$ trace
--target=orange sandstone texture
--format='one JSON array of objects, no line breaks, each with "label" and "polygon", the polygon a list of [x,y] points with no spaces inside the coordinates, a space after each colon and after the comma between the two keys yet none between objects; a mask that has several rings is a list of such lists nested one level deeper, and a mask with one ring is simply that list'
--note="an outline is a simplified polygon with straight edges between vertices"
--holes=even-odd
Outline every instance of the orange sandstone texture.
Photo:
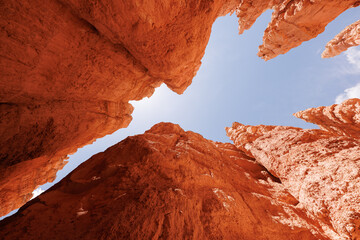
[{"label": "orange sandstone texture", "polygon": [[324,31],[327,24],[333,20],[343,12],[348,9],[358,5],[358,0],[341,0],[343,1],[333,0],[320,1],[314,0],[285,0],[273,7],[274,11],[271,22],[265,31],[263,39],[263,43],[259,48],[258,56],[259,56],[266,60],[272,59],[280,54],[284,54],[293,48],[299,46],[302,42],[307,41],[315,37]]},{"label": "orange sandstone texture", "polygon": [[320,33],[328,23],[342,12],[357,4],[354,0],[334,1],[258,1],[222,0],[206,1],[150,0],[145,2],[124,0],[117,1],[107,0],[98,1],[72,0],[26,0],[22,1],[8,0],[0,3],[0,129],[1,133],[0,146],[0,215],[4,215],[27,201],[36,187],[54,178],[57,170],[65,164],[64,159],[78,148],[128,125],[131,120],[132,107],[127,102],[131,100],[137,100],[151,96],[155,88],[164,83],[177,93],[182,93],[191,82],[200,66],[210,34],[212,24],[217,18],[235,10],[240,19],[240,30],[249,28],[259,15],[268,8],[275,9],[273,18],[264,36],[264,42],[259,54],[266,60],[283,53]]},{"label": "orange sandstone texture", "polygon": [[191,132],[186,132],[177,125],[169,123],[159,123],[144,134],[130,137],[89,159],[56,185],[21,208],[18,213],[0,222],[0,234],[3,239],[243,239],[250,240],[281,239],[288,240],[327,239],[319,221],[310,217],[279,181],[264,168],[230,143],[219,143],[204,139],[201,135]]},{"label": "orange sandstone texture", "polygon": [[304,111],[301,111],[294,114],[295,116],[304,120],[311,123],[317,124],[321,129],[326,130],[333,133],[337,135],[350,137],[360,141],[360,99],[355,98],[347,100],[340,104],[335,104],[330,106],[324,107],[311,108]]},{"label": "orange sandstone texture", "polygon": [[32,192],[38,186],[54,180],[56,176],[56,172],[62,168],[66,163],[65,159],[67,155],[75,152],[83,144],[92,143],[95,139],[115,131],[119,128],[126,127],[131,120],[130,114],[132,110],[131,104],[123,105],[105,101],[101,102],[73,102],[59,101],[37,106],[0,104],[0,107],[1,137],[2,135],[0,153],[1,158],[0,167],[0,214],[4,215],[12,210],[20,207],[32,197]]},{"label": "orange sandstone texture", "polygon": [[223,15],[235,7],[235,1],[216,0],[212,2],[186,1],[148,1],[142,5],[135,1],[57,1],[53,0],[19,1],[10,0],[0,3],[0,86],[0,217],[17,208],[31,198],[31,193],[37,186],[55,178],[57,170],[62,168],[67,155],[75,152],[78,148],[128,125],[131,120],[132,106],[127,102],[151,96],[155,88],[164,83],[178,93],[184,92],[199,68],[204,51],[209,38],[212,24],[219,15]]},{"label": "orange sandstone texture", "polygon": [[267,0],[263,1],[249,0],[243,0],[236,10],[236,13],[239,18],[239,32],[241,33],[245,30],[250,28],[259,16],[268,9],[273,9],[272,19],[264,33],[263,43],[259,48],[258,56],[266,60],[272,59],[280,54],[284,54],[293,48],[298,46],[303,42],[312,39],[325,30],[326,25],[347,9],[358,6],[359,0],[344,0],[340,1],[336,0],[319,1],[315,0]]},{"label": "orange sandstone texture", "polygon": [[360,113],[359,109],[360,99],[350,99],[339,105],[311,109],[295,114],[307,121],[319,124],[323,130],[313,129],[303,129],[279,126],[250,126],[234,123],[232,127],[227,129],[227,134],[234,142],[236,147],[245,152],[281,180],[283,185],[299,202],[309,213],[321,221],[324,230],[331,239],[359,239],[360,235],[360,164],[359,160],[360,152],[360,145],[358,136]]},{"label": "orange sandstone texture", "polygon": [[332,40],[327,43],[326,48],[322,54],[323,59],[324,58],[328,58],[333,57],[338,55],[342,52],[347,50],[347,49],[351,47],[360,45],[360,20],[350,25],[337,35]]}]

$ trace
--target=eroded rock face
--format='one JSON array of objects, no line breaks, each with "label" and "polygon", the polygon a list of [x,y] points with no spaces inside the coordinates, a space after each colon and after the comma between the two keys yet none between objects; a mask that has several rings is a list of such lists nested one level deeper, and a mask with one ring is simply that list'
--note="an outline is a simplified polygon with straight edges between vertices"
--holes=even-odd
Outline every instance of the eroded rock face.
[{"label": "eroded rock face", "polygon": [[30,201],[15,214],[0,223],[0,235],[5,239],[158,239],[281,239],[287,240],[310,239],[327,239],[318,221],[307,214],[299,203],[283,186],[278,179],[272,176],[267,170],[229,143],[219,143],[208,140],[193,132],[186,132],[177,125],[166,123],[156,125],[144,134],[128,138],[105,151],[94,156],[82,164],[65,178],[45,193]]},{"label": "eroded rock face", "polygon": [[245,30],[250,28],[258,17],[265,11],[269,9],[273,9],[272,19],[264,33],[263,43],[259,48],[258,56],[266,60],[272,59],[280,54],[284,54],[293,48],[298,46],[303,42],[312,39],[325,30],[326,25],[347,9],[358,6],[359,0],[346,0],[342,1],[332,0],[323,1],[301,0],[267,0],[263,1],[249,0],[245,0],[236,8],[236,13],[239,18],[239,32],[241,33]]},{"label": "eroded rock face", "polygon": [[248,29],[262,12],[270,8],[274,9],[273,18],[264,36],[264,42],[259,54],[266,60],[283,53],[322,32],[326,24],[347,9],[358,4],[354,0],[337,1],[306,1],[302,0],[290,1],[256,1],[224,0],[204,1],[192,0],[184,1],[170,0],[132,1],[114,1],[110,0],[96,1],[55,0],[17,1],[11,0],[0,3],[0,40],[0,129],[2,136],[0,143],[0,215],[4,215],[10,211],[19,207],[31,197],[31,193],[38,185],[54,178],[57,170],[61,169],[68,154],[75,152],[78,148],[128,125],[131,120],[132,107],[128,104],[128,100],[139,100],[147,96],[151,96],[155,88],[164,83],[175,92],[182,93],[191,82],[199,67],[210,35],[212,23],[219,17],[235,10],[240,19],[240,31]]},{"label": "eroded rock face", "polygon": [[128,125],[131,120],[132,106],[128,104],[128,100],[138,100],[152,95],[154,88],[164,83],[178,93],[183,92],[190,83],[200,65],[209,36],[212,24],[216,18],[234,8],[236,2],[219,0],[211,2],[187,1],[154,1],[141,4],[129,1],[105,1],[88,3],[88,1],[38,1],[7,1],[0,4],[0,25],[1,29],[0,60],[0,129],[1,133],[0,148],[0,216],[4,215],[20,206],[30,199],[31,193],[37,186],[55,178],[56,171],[62,168],[67,155],[75,152],[78,148]]},{"label": "eroded rock face", "polygon": [[350,137],[356,140],[360,140],[360,99],[356,98],[347,100],[340,104],[336,104],[329,106],[325,107],[311,108],[304,111],[301,111],[294,114],[295,116],[304,120],[311,123],[317,124],[321,129],[326,130],[337,135]]},{"label": "eroded rock face", "polygon": [[327,43],[326,48],[322,54],[323,59],[324,58],[328,58],[336,56],[345,51],[349,48],[351,47],[360,45],[360,20],[350,25],[337,35],[332,40]]},{"label": "eroded rock face", "polygon": [[304,207],[310,213],[323,222],[325,227],[333,228],[337,234],[332,233],[324,228],[330,238],[335,239],[358,239],[360,235],[360,202],[360,165],[359,161],[360,149],[358,134],[360,113],[359,108],[360,99],[350,99],[339,105],[310,109],[294,114],[308,121],[318,124],[325,130],[309,129],[302,129],[290,127],[274,126],[246,126],[235,122],[232,127],[227,129],[227,134],[234,142],[236,147],[244,151],[271,172],[275,176],[279,178],[285,187]]},{"label": "eroded rock face", "polygon": [[74,152],[85,144],[91,143],[97,139],[128,125],[131,119],[132,106],[105,101],[101,102],[73,102],[59,101],[37,106],[22,104],[0,104],[0,122],[3,127],[0,131],[1,135],[0,162],[0,213],[3,215],[21,206],[32,197],[32,192],[38,186],[54,180],[57,172],[66,164],[66,156]]}]

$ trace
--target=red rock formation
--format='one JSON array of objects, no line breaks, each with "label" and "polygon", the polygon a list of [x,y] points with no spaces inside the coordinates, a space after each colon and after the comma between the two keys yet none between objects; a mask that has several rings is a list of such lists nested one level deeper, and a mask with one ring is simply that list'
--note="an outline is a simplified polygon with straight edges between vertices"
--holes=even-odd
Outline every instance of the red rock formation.
[{"label": "red rock formation", "polygon": [[304,111],[301,111],[294,114],[297,117],[311,123],[317,124],[320,128],[341,136],[345,136],[360,140],[360,99],[355,98],[347,100],[340,104],[336,104],[329,106],[325,107],[311,108]]},{"label": "red rock formation", "polygon": [[339,235],[328,236],[334,239],[358,239],[360,235],[360,166],[359,162],[360,150],[360,144],[358,140],[358,134],[360,114],[359,107],[360,99],[351,99],[339,105],[310,109],[296,114],[307,121],[319,124],[325,130],[295,128],[278,126],[246,126],[235,122],[232,127],[227,129],[227,134],[234,142],[237,148],[243,150],[266,168],[275,176],[279,178],[285,187],[299,202],[308,212],[312,214],[326,226],[334,229]]},{"label": "red rock formation", "polygon": [[254,239],[258,240],[273,239],[283,240],[314,239],[327,239],[317,220],[310,218],[299,204],[267,170],[230,144],[219,143],[204,139],[199,134],[184,131],[177,125],[166,123],[156,125],[144,134],[128,138],[105,151],[94,156],[82,164],[65,178],[45,193],[34,199],[21,208],[17,214],[0,222],[0,234],[3,239],[158,239]]},{"label": "red rock formation", "polygon": [[360,20],[350,25],[337,35],[332,40],[327,43],[326,48],[322,54],[323,59],[324,58],[328,58],[333,57],[338,55],[342,52],[347,50],[347,49],[351,47],[360,45]]},{"label": "red rock formation", "polygon": [[57,170],[61,168],[67,155],[75,152],[78,148],[128,125],[131,119],[132,107],[128,104],[128,100],[139,100],[146,96],[151,96],[155,88],[164,82],[172,89],[181,94],[190,83],[200,65],[209,36],[212,24],[217,17],[226,13],[235,6],[235,2],[222,0],[207,2],[189,1],[182,3],[175,1],[147,1],[146,6],[134,1],[105,1],[88,3],[88,1],[13,1],[0,3],[0,25],[1,29],[0,60],[0,129],[1,133],[0,150],[0,217],[24,204],[31,196],[31,192],[39,185],[54,178]]},{"label": "red rock formation", "polygon": [[263,43],[259,48],[258,56],[259,56],[266,60],[272,59],[280,54],[284,54],[293,48],[299,46],[302,42],[307,41],[315,37],[324,31],[327,24],[333,20],[344,11],[350,8],[358,5],[358,0],[344,0],[340,1],[336,0],[319,1],[309,0],[282,0],[272,2],[277,5],[272,6],[274,10],[271,21],[265,32],[263,39]]},{"label": "red rock formation", "polygon": [[[272,59],[280,54],[284,54],[293,48],[299,46],[302,42],[307,41],[315,37],[324,31],[327,24],[333,20],[344,11],[352,7],[358,6],[359,2],[356,0],[349,0],[341,1],[333,0],[323,1],[301,0],[267,0],[263,1],[245,0],[236,8],[236,13],[239,18],[239,33],[242,34],[245,30],[249,29],[260,15],[268,9],[273,9],[272,19],[264,33],[263,44],[260,46],[258,55],[266,60]],[[349,34],[342,34],[348,40],[341,40],[349,43],[356,41],[353,36],[356,30]]]},{"label": "red rock formation", "polygon": [[238,23],[239,21],[239,34],[243,34],[244,31],[250,29],[253,24],[254,24],[258,17],[267,10],[272,8],[281,2],[281,0],[265,0],[261,1],[251,0],[244,0],[246,1],[241,1],[241,3],[237,6],[236,11],[235,11],[238,18],[239,18]]},{"label": "red rock formation", "polygon": [[272,21],[265,33],[264,42],[260,55],[268,59],[285,52],[301,43],[314,37],[323,30],[326,24],[348,8],[354,6],[355,0],[335,1],[257,1],[223,0],[205,1],[189,0],[185,1],[151,0],[144,3],[137,1],[116,1],[108,0],[98,1],[52,0],[20,1],[11,0],[0,3],[0,41],[0,127],[2,135],[0,142],[0,216],[26,202],[37,185],[54,178],[56,171],[64,165],[64,158],[78,148],[129,124],[131,117],[132,107],[128,104],[128,100],[138,100],[151,95],[156,87],[164,83],[177,93],[182,93],[191,82],[199,67],[209,38],[212,24],[216,18],[236,9],[240,17],[241,29],[249,28],[260,13],[271,7],[275,9]]},{"label": "red rock formation", "polygon": [[[100,102],[72,102],[61,101],[57,102],[51,102],[47,105],[30,106],[28,105],[15,105],[4,104],[0,105],[0,122],[2,127],[1,131],[0,172],[0,214],[4,215],[14,209],[17,209],[32,197],[32,192],[38,186],[54,180],[57,172],[66,164],[65,160],[67,155],[73,153],[84,144],[88,144],[100,137],[113,132],[122,127],[126,127],[131,120],[130,113],[133,111],[131,105],[122,105],[111,102],[103,101],[103,105],[99,106]],[[128,115],[124,115],[127,111]]]}]

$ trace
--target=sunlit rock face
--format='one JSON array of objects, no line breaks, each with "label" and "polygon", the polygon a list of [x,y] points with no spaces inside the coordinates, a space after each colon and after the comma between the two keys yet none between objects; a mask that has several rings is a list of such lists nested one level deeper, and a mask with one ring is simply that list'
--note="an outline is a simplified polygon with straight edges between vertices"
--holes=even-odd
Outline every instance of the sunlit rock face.
[{"label": "sunlit rock face", "polygon": [[0,4],[1,45],[0,50],[0,130],[1,134],[0,147],[0,217],[17,208],[31,198],[31,192],[38,186],[54,179],[57,171],[63,167],[67,155],[75,152],[78,148],[128,125],[131,120],[132,107],[128,102],[152,95],[154,88],[164,83],[180,94],[190,84],[200,65],[210,34],[212,24],[217,16],[226,14],[229,10],[234,8],[234,2],[228,1],[201,2],[197,1],[148,1],[142,5],[135,1],[102,1],[98,2],[80,1],[38,1],[6,1]]},{"label": "sunlit rock face", "polygon": [[245,30],[250,28],[259,16],[267,9],[273,9],[272,19],[264,33],[263,43],[259,48],[258,56],[266,60],[272,59],[280,54],[284,54],[293,48],[298,46],[303,42],[312,39],[325,30],[326,25],[347,9],[359,6],[359,0],[328,0],[324,1],[312,0],[267,0],[263,1],[249,0],[243,0],[236,10],[236,13],[239,18],[239,32],[241,33]]},{"label": "sunlit rock face", "polygon": [[348,26],[331,40],[326,46],[326,48],[322,54],[322,57],[325,58],[333,57],[338,55],[344,51],[346,51],[348,48],[360,45],[360,20]]},{"label": "sunlit rock face", "polygon": [[347,100],[340,104],[335,104],[330,106],[324,107],[311,108],[304,111],[301,111],[294,114],[295,116],[304,120],[308,122],[316,124],[322,129],[337,135],[349,137],[359,141],[360,139],[360,100],[357,98]]},{"label": "sunlit rock face", "polygon": [[[358,130],[360,126],[360,99],[350,99],[339,105],[311,109],[295,114],[307,121],[319,124],[323,130],[313,129],[302,129],[290,127],[274,126],[250,126],[234,123],[232,127],[227,129],[227,134],[234,142],[237,148],[245,152],[281,180],[283,185],[299,202],[307,211],[322,223],[323,228],[331,239],[358,239],[360,235],[360,161],[360,147]],[[334,229],[336,234],[329,230]]]},{"label": "sunlit rock face", "polygon": [[350,99],[339,105],[309,109],[295,114],[311,122],[313,117],[321,119],[319,125],[327,123],[328,129],[304,129],[280,126],[248,126],[236,123],[225,131],[235,144],[214,142],[190,131],[186,132],[177,125],[169,123],[160,123],[141,135],[130,137],[89,159],[52,188],[26,204],[14,215],[0,222],[0,234],[5,239],[161,239],[315,239],[354,240],[360,238],[360,167],[359,163],[360,143],[355,130],[359,126],[360,110],[360,99]]},{"label": "sunlit rock face", "polygon": [[255,239],[282,239],[286,240],[311,239],[327,239],[319,221],[307,214],[305,210],[277,178],[273,177],[266,169],[229,143],[219,143],[204,139],[201,135],[191,132],[186,132],[177,125],[169,123],[159,123],[144,134],[130,137],[91,158],[82,164],[65,178],[45,193],[30,201],[15,214],[0,223],[0,234],[3,239]]},{"label": "sunlit rock face", "polygon": [[212,25],[216,18],[235,11],[240,18],[240,31],[248,29],[260,14],[271,7],[275,10],[272,20],[264,36],[264,41],[259,54],[266,60],[283,53],[320,33],[328,23],[345,10],[356,5],[356,1],[259,1],[221,0],[207,1],[189,0],[185,1],[151,0],[142,3],[138,1],[113,1],[109,0],[97,1],[51,0],[19,1],[11,0],[0,3],[0,25],[1,29],[0,60],[0,131],[2,137],[0,143],[0,215],[4,215],[10,211],[19,207],[31,198],[31,192],[39,185],[54,179],[56,172],[64,166],[67,155],[92,142],[97,138],[102,137],[128,125],[131,120],[132,107],[128,104],[129,100],[139,100],[147,96],[151,96],[155,88],[164,83],[175,92],[182,93],[190,84],[200,65],[210,34]]}]

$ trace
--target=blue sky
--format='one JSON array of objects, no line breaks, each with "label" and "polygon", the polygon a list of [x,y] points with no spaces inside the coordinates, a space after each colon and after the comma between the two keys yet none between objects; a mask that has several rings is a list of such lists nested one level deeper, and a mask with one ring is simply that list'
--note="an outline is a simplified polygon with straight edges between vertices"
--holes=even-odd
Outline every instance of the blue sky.
[{"label": "blue sky", "polygon": [[322,59],[321,54],[327,42],[348,25],[358,20],[360,13],[360,8],[355,8],[347,11],[327,26],[326,31],[315,39],[304,43],[286,54],[265,62],[256,55],[259,46],[262,42],[263,33],[271,17],[271,12],[267,11],[259,18],[251,29],[238,36],[238,25],[236,15],[218,18],[212,29],[212,34],[204,56],[202,65],[192,84],[183,95],[178,95],[172,92],[164,85],[157,89],[151,98],[132,103],[135,108],[132,122],[128,128],[119,130],[113,134],[97,140],[93,145],[86,146],[70,157],[69,162],[62,171],[58,172],[58,176],[55,182],[42,185],[41,189],[45,190],[60,180],[81,163],[96,153],[105,150],[128,136],[141,134],[155,124],[162,121],[176,123],[186,130],[190,130],[199,133],[208,139],[224,142],[230,142],[226,135],[224,128],[231,125],[234,120],[244,124],[255,125],[261,124],[274,125],[285,125],[306,128],[314,128],[314,126],[292,116],[295,112],[309,108],[334,104],[336,100],[340,101],[350,97],[360,97],[360,48],[354,48],[347,52],[331,59]]}]

